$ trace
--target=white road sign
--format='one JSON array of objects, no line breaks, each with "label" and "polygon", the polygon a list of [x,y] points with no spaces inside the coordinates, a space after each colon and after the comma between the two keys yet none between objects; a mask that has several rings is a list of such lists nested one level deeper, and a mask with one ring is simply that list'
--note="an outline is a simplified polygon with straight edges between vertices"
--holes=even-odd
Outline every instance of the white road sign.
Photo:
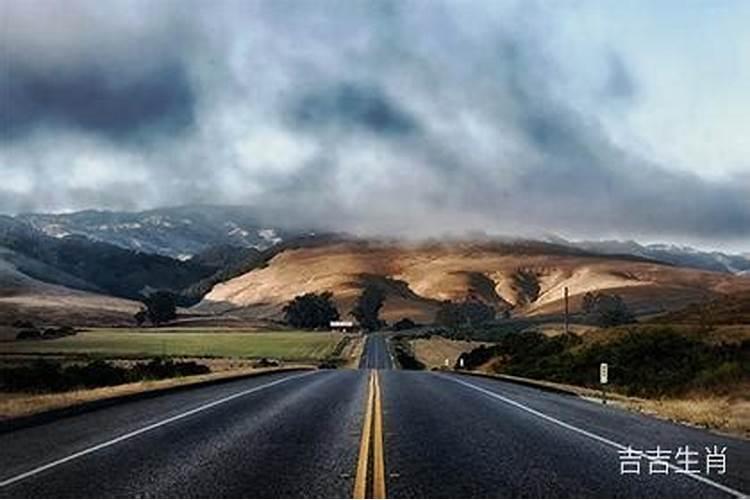
[{"label": "white road sign", "polygon": [[601,363],[600,366],[600,383],[604,384],[608,383],[608,364],[606,363]]}]

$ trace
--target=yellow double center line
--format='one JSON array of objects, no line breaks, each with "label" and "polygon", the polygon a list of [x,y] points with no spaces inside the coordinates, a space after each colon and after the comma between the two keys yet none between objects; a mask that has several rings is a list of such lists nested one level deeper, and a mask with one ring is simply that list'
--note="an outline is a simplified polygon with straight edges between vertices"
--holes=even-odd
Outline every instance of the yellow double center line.
[{"label": "yellow double center line", "polygon": [[366,498],[367,490],[367,478],[369,470],[370,447],[372,441],[372,498],[386,498],[383,440],[383,428],[381,394],[377,371],[371,370],[369,378],[368,391],[363,428],[361,438],[353,498],[358,499]]}]

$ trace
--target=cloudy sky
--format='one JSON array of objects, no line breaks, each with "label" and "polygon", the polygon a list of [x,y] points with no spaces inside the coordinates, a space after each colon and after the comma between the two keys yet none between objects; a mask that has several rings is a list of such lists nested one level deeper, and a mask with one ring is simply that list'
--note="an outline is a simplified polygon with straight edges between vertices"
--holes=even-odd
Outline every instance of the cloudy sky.
[{"label": "cloudy sky", "polygon": [[421,1],[98,1],[4,0],[0,7],[0,212],[61,211],[85,208],[135,209],[200,202],[244,204],[294,223],[313,223],[362,233],[436,235],[473,232],[533,235],[553,233],[576,238],[630,237],[750,251],[750,61],[750,2],[710,1]]}]

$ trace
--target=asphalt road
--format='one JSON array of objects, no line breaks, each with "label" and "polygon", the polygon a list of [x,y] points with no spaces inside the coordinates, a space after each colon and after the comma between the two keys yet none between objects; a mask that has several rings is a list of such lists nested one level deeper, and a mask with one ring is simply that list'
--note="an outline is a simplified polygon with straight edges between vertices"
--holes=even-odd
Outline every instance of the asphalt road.
[{"label": "asphalt road", "polygon": [[[351,497],[361,475],[368,495],[376,491],[378,463],[382,466],[382,490],[390,497],[731,497],[735,493],[750,491],[750,443],[618,410],[578,398],[474,376],[428,372],[360,369],[352,370],[280,373],[184,391],[88,412],[0,435],[0,497]],[[671,471],[665,475],[649,475],[647,460],[641,460],[641,475],[621,475],[618,444],[640,449],[689,447],[704,454],[704,447],[726,446],[727,473],[688,476]],[[383,336],[368,337],[363,357],[363,366],[392,367]]]},{"label": "asphalt road", "polygon": [[367,376],[365,371],[343,370],[272,375],[135,402],[63,419],[57,422],[0,435],[0,482],[53,461],[184,414],[203,405],[249,391],[254,391],[167,423],[94,451],[0,488],[0,495],[10,497],[343,497],[351,495],[364,404]]},{"label": "asphalt road", "polygon": [[578,398],[475,376],[421,372],[390,371],[381,373],[384,407],[386,466],[389,475],[388,492],[391,497],[667,497],[678,498],[735,496],[730,492],[673,471],[666,475],[649,475],[647,462],[643,460],[641,475],[621,475],[617,444],[645,450],[660,447],[673,450],[685,445],[703,452],[705,446],[727,446],[727,470],[724,476],[700,475],[743,492],[750,491],[750,443],[622,411]]},{"label": "asphalt road", "polygon": [[360,369],[391,369],[395,367],[384,334],[374,333],[366,335],[365,344],[359,366]]}]

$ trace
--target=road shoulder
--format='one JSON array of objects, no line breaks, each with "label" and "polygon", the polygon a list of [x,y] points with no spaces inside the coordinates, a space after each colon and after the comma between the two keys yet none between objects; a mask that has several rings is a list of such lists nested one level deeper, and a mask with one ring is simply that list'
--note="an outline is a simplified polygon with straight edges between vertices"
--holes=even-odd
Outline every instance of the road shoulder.
[{"label": "road shoulder", "polygon": [[114,386],[58,393],[17,396],[3,399],[0,403],[0,433],[7,432],[52,421],[57,419],[111,406],[186,390],[192,389],[275,373],[311,370],[315,369],[307,364],[280,367],[256,368],[222,372],[152,381],[139,382]]}]

